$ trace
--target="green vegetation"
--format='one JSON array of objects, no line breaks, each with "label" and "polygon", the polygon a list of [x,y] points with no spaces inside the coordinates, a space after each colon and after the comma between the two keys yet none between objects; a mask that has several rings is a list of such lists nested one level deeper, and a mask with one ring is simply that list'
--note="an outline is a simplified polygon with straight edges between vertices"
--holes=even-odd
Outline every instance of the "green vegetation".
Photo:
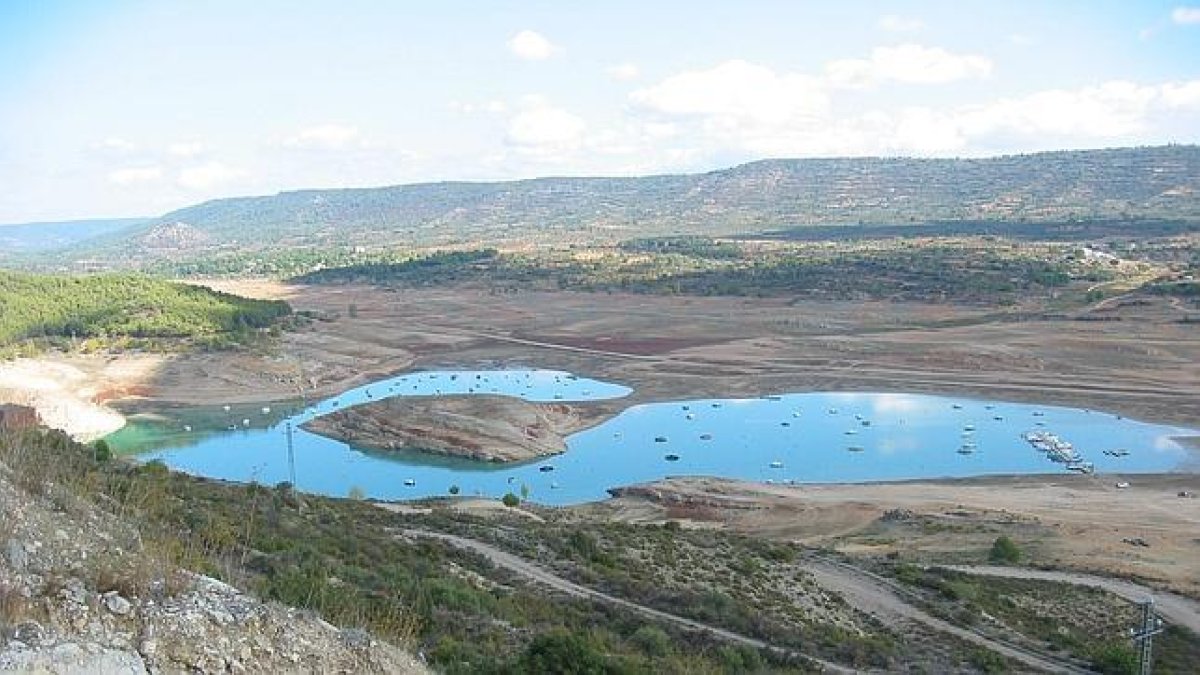
[{"label": "green vegetation", "polygon": [[436,253],[397,263],[370,263],[320,270],[295,278],[300,283],[369,283],[403,288],[459,284],[485,285],[495,292],[555,290],[665,294],[760,296],[801,295],[835,299],[883,298],[897,300],[915,299],[1008,304],[1032,296],[1045,296],[1076,281],[1090,283],[1113,280],[1118,274],[1111,266],[1084,259],[1070,246],[975,238],[922,241],[896,240],[805,243],[738,243],[695,237],[638,240],[614,247],[595,247],[516,254],[488,250]]},{"label": "green vegetation", "polygon": [[990,562],[1009,565],[1018,563],[1020,561],[1022,554],[1020,549],[1009,537],[1002,535],[995,540],[990,550],[988,558]]},{"label": "green vegetation", "polygon": [[[1112,674],[1138,672],[1127,630],[1140,620],[1140,610],[1133,604],[1099,589],[1051,582],[971,575],[936,567],[924,569],[907,563],[897,563],[883,568],[922,599],[931,611],[953,622],[973,627],[987,633],[1001,626],[1016,632],[1028,647],[1062,653],[1088,663],[1101,672]],[[1181,627],[1171,626],[1154,640],[1154,672],[1189,673],[1200,658],[1200,637]],[[981,660],[974,664],[985,672],[989,667]]]},{"label": "green vegetation", "polygon": [[207,348],[219,348],[244,342],[291,312],[285,302],[247,299],[203,288],[132,275],[107,275],[76,277],[43,276],[0,271],[0,354],[33,351],[46,347],[77,347],[85,349],[128,346],[148,348],[162,348],[181,341]]}]

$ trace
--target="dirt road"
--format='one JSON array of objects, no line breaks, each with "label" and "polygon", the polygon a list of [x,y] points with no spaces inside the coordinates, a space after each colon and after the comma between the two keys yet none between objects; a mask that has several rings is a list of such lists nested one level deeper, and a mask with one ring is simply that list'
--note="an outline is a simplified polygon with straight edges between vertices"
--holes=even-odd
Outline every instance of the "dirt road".
[{"label": "dirt road", "polygon": [[653,618],[717,636],[726,640],[759,649],[764,649],[791,656],[799,657],[819,666],[826,672],[839,673],[853,673],[857,671],[803,653],[770,645],[760,640],[662,611],[580,585],[558,576],[532,563],[482,542],[458,536],[421,530],[404,530],[403,535],[439,539],[459,548],[468,550],[483,556],[495,565],[517,573],[533,581],[575,597],[594,599],[624,607]]},{"label": "dirt road", "polygon": [[1023,648],[1003,643],[949,623],[930,614],[906,601],[884,580],[850,566],[819,558],[811,558],[807,566],[808,570],[823,587],[835,591],[858,610],[874,615],[884,622],[894,626],[909,621],[914,621],[940,632],[948,634],[996,652],[1039,671],[1075,673],[1088,672],[1057,660],[1053,660]]},{"label": "dirt road", "polygon": [[1033,569],[990,566],[948,566],[947,569],[978,575],[1051,581],[1099,588],[1134,602],[1139,602],[1149,597],[1153,599],[1158,613],[1169,622],[1185,627],[1200,635],[1200,602],[1181,596],[1127,581],[1083,574]]},{"label": "dirt road", "polygon": [[[893,624],[904,621],[915,621],[941,632],[950,634],[999,653],[1038,671],[1075,673],[1086,672],[1018,647],[1008,645],[958,627],[941,620],[906,602],[884,583],[850,567],[828,561],[812,559],[808,568],[821,585],[842,595],[856,608]],[[773,646],[756,639],[665,612],[583,586],[558,576],[539,566],[483,542],[453,535],[419,530],[405,530],[404,535],[436,538],[483,556],[496,565],[511,570],[536,582],[573,596],[592,598],[622,606],[655,618],[716,635],[725,639],[761,649],[766,649],[802,657],[820,665],[828,672],[856,672],[851,669],[804,654]]]}]

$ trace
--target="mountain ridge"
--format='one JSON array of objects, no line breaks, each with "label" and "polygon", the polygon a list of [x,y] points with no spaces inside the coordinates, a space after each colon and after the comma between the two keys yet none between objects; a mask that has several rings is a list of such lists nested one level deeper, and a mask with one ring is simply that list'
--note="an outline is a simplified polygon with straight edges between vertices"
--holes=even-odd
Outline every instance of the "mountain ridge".
[{"label": "mountain ridge", "polygon": [[262,196],[210,200],[168,213],[137,226],[70,247],[69,252],[111,261],[180,260],[231,252],[344,246],[374,248],[612,242],[636,237],[684,234],[731,236],[813,225],[892,224],[976,221],[1048,222],[1075,219],[1156,219],[1200,220],[1200,145],[1050,152],[974,159],[918,158],[856,158],[766,159],[698,174],[669,174],[639,177],[554,177],[492,182],[443,181],[370,188],[303,189]]}]

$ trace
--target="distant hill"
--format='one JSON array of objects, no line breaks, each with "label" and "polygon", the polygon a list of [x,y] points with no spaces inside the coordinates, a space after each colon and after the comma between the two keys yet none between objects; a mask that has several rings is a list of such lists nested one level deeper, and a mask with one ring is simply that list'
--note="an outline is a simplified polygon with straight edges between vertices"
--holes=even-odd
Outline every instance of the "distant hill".
[{"label": "distant hill", "polygon": [[1200,146],[1159,147],[1057,152],[975,159],[852,158],[764,160],[710,173],[629,178],[553,178],[491,183],[430,183],[366,189],[304,190],[269,196],[215,200],[172,212],[147,223],[72,247],[71,256],[134,264],[184,260],[236,252],[273,251],[332,246],[413,247],[614,241],[672,234],[735,235],[818,225],[876,224],[903,225],[936,222],[1061,222],[1079,219],[1129,220],[1133,219],[1200,220]]},{"label": "distant hill", "polygon": [[130,227],[148,222],[147,218],[133,219],[103,219],[0,225],[0,256],[7,254],[51,251],[73,245],[103,235],[115,233]]}]

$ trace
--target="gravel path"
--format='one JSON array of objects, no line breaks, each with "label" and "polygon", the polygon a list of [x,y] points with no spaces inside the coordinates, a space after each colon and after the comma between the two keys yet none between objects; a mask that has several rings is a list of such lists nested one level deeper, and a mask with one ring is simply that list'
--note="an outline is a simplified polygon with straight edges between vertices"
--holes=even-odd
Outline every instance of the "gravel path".
[{"label": "gravel path", "polygon": [[1158,590],[1129,581],[1078,573],[994,566],[948,566],[947,569],[978,575],[1051,581],[1099,588],[1134,602],[1139,602],[1149,597],[1153,597],[1157,612],[1169,622],[1185,627],[1200,635],[1200,602],[1186,597]]}]

